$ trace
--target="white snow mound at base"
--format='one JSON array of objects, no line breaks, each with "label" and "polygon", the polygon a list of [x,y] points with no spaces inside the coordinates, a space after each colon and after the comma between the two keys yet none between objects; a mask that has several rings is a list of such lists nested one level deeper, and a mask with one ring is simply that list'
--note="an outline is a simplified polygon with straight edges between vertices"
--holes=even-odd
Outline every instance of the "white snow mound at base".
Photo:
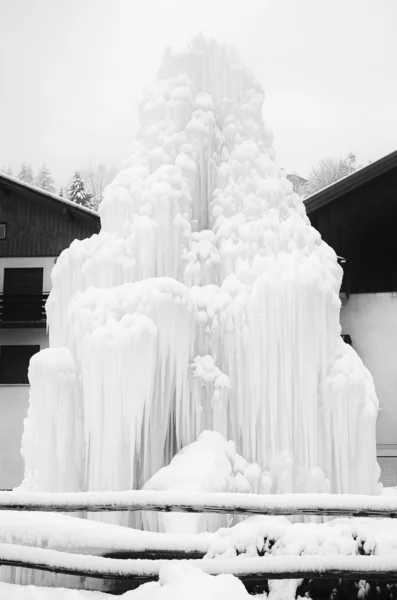
[{"label": "white snow mound at base", "polygon": [[204,600],[248,600],[250,597],[241,581],[232,575],[225,575],[211,576],[187,564],[182,563],[177,565],[173,564],[161,568],[159,582],[145,584],[136,590],[127,593],[122,596],[129,600],[167,600],[172,598],[172,600]]},{"label": "white snow mound at base", "polygon": [[[231,575],[212,576],[204,573],[198,569],[182,563],[177,565],[174,564],[161,568],[159,582],[148,583],[135,590],[124,593],[120,597],[129,600],[185,600],[222,600],[246,600],[250,597],[243,585],[238,579]],[[93,591],[68,590],[63,588],[46,588],[34,586],[23,586],[0,582],[0,598],[10,600],[82,600],[109,599],[115,597],[111,595]]]}]

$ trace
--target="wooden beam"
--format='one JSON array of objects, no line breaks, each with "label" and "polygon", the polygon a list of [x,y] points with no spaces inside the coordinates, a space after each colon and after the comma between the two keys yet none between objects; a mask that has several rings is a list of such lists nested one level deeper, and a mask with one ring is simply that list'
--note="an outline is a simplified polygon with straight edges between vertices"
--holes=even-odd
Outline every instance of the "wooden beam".
[{"label": "wooden beam", "polygon": [[0,510],[60,512],[70,512],[135,511],[139,510],[169,512],[236,514],[291,515],[344,516],[365,517],[378,517],[397,518],[397,496],[381,496],[330,494],[269,494],[265,495],[240,493],[199,493],[134,490],[132,491],[107,492],[55,493],[27,492],[0,492]]},{"label": "wooden beam", "polygon": [[128,550],[124,551],[110,550],[101,556],[105,558],[121,560],[176,560],[182,560],[201,559],[205,557],[206,552],[195,549],[189,550],[176,549],[170,550],[156,548],[154,543],[152,548],[147,548],[140,550]]},{"label": "wooden beam", "polygon": [[[355,556],[338,555],[269,556],[248,558],[211,559],[189,560],[184,563],[198,568],[210,575],[231,574],[248,584],[264,582],[270,579],[342,579],[391,582],[397,581],[397,555]],[[121,560],[61,552],[52,550],[20,546],[1,543],[0,548],[0,565],[29,568],[49,572],[101,579],[126,580],[139,584],[158,579],[161,568],[171,562],[163,560]]]}]

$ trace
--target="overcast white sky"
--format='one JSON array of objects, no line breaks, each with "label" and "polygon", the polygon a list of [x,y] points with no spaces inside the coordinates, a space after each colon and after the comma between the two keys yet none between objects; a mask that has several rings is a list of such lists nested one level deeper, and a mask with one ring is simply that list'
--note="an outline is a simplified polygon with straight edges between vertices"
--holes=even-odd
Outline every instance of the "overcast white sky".
[{"label": "overcast white sky", "polygon": [[182,44],[199,32],[234,43],[242,59],[254,72],[267,94],[264,110],[265,123],[274,133],[278,162],[286,169],[306,176],[313,164],[325,156],[340,157],[353,150],[363,164],[397,149],[397,0],[0,0],[0,167],[10,165],[16,172],[22,160],[30,161],[35,169],[46,161],[59,187],[67,182],[74,170],[100,162],[118,166],[127,154],[136,129],[137,107],[143,88],[155,78],[165,46]]}]

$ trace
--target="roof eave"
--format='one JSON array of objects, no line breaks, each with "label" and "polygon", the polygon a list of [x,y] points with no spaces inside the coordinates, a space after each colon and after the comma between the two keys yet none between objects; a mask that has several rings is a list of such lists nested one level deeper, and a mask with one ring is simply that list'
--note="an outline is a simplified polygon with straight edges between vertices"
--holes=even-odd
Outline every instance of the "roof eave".
[{"label": "roof eave", "polygon": [[63,208],[66,212],[70,211],[81,216],[95,217],[94,218],[100,220],[99,214],[95,211],[86,207],[82,206],[35,186],[28,184],[10,176],[0,173],[0,183],[3,183],[7,187],[11,189],[15,189],[29,193],[51,201],[57,202],[60,208]]},{"label": "roof eave", "polygon": [[393,168],[397,167],[397,151],[396,151],[366,166],[343,178],[310,196],[303,200],[308,214],[324,206],[343,195],[347,194],[363,184],[387,172]]}]

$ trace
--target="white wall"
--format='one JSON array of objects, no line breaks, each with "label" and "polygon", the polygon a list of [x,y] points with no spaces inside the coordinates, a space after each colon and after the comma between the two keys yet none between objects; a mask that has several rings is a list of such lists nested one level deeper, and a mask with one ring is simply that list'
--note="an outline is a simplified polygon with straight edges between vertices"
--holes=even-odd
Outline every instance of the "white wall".
[{"label": "white wall", "polygon": [[397,445],[397,293],[384,293],[380,294],[357,294],[351,295],[342,308],[341,317],[342,333],[351,335],[353,346],[374,378],[376,390],[380,403],[380,411],[377,424],[377,442],[380,447],[387,445]]},{"label": "white wall", "polygon": [[27,412],[29,397],[29,385],[23,385],[13,386],[9,385],[0,385],[0,489],[11,489],[21,483],[23,476],[23,462],[20,451],[21,445],[21,439],[23,431],[23,422]]},{"label": "white wall", "polygon": [[[26,416],[29,400],[29,385],[18,385],[0,384],[0,489],[10,489],[20,484],[23,477],[23,463],[20,451],[23,428],[23,422]],[[45,329],[24,329],[0,329],[0,341],[2,345],[40,345],[40,349],[48,348],[48,338]]]},{"label": "white wall", "polygon": [[[21,440],[23,429],[23,422],[27,412],[29,397],[29,385],[16,385],[0,384],[0,489],[10,489],[20,484],[23,476],[23,462],[20,454]],[[48,347],[48,338],[45,328],[24,328],[6,329],[0,328],[0,345],[39,345],[41,350]],[[3,292],[4,274],[4,268],[43,267],[43,293],[51,291],[51,283],[50,274],[55,261],[53,257],[40,257],[36,258],[0,258],[0,292]]]}]

